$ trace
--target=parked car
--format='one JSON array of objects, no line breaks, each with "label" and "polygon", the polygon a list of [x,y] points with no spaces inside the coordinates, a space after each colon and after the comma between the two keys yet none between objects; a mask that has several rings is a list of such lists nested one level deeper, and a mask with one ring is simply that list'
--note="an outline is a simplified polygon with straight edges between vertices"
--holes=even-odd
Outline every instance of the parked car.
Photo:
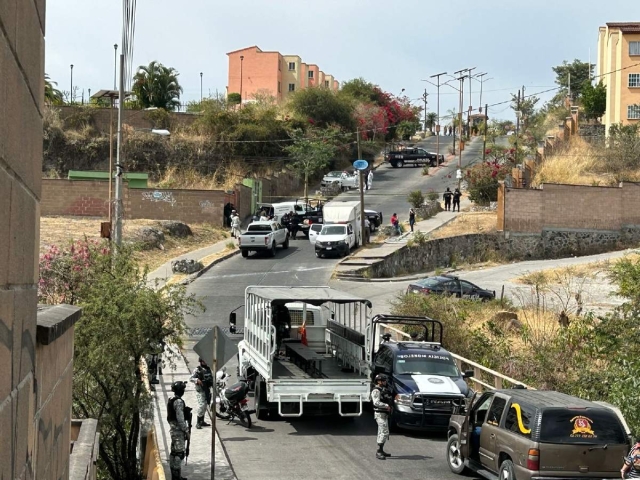
[{"label": "parked car", "polygon": [[248,257],[250,252],[257,252],[261,251],[268,252],[271,256],[275,256],[277,246],[282,245],[283,249],[289,248],[289,233],[287,228],[274,221],[258,221],[250,223],[247,229],[239,238],[239,247],[244,258]]},{"label": "parked car", "polygon": [[468,469],[485,478],[511,480],[610,479],[620,478],[620,467],[631,446],[631,435],[622,415],[614,406],[601,402],[592,402],[554,391],[541,391],[517,388],[505,390],[493,390],[477,396],[470,408],[458,407],[450,421],[446,451],[449,467],[455,474],[461,474]]},{"label": "parked car", "polygon": [[349,173],[342,171],[331,171],[324,176],[321,182],[321,187],[327,187],[333,184],[338,184],[343,191],[350,189],[359,188],[359,175],[350,175]]},{"label": "parked car", "polygon": [[[390,379],[388,384],[394,399],[390,420],[390,428],[395,430],[399,428],[418,430],[439,430],[446,431],[455,406],[465,404],[466,400],[474,395],[464,379],[473,376],[473,371],[461,372],[451,354],[441,346],[443,329],[440,321],[424,319],[424,331],[419,339],[417,334],[415,340],[396,342],[384,338],[378,351],[375,355],[373,364],[374,374],[381,373],[388,375]],[[416,322],[414,318],[410,324],[415,328]]]},{"label": "parked car", "polygon": [[429,152],[422,148],[407,148],[400,150],[396,150],[386,153],[385,157],[385,161],[389,162],[391,166],[395,168],[402,167],[405,165],[411,165],[415,166],[428,165],[434,167],[444,162],[444,155],[440,153],[440,156],[433,152]]},{"label": "parked car", "polygon": [[407,293],[436,294],[443,294],[454,295],[459,298],[465,298],[486,301],[495,299],[495,291],[490,291],[482,288],[470,282],[451,275],[439,275],[422,279],[411,283],[407,288]]}]

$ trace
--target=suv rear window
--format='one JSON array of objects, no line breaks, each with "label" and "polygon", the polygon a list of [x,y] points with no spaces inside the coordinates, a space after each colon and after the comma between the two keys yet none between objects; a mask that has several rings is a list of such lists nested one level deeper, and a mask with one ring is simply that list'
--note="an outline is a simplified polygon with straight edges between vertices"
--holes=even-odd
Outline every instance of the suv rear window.
[{"label": "suv rear window", "polygon": [[610,410],[602,409],[578,409],[574,410],[561,408],[544,410],[541,421],[540,442],[563,444],[623,444],[627,442],[626,434],[616,414]]},{"label": "suv rear window", "polygon": [[310,228],[311,228],[312,231],[316,232],[320,232],[322,229],[323,225],[321,224],[312,224]]}]

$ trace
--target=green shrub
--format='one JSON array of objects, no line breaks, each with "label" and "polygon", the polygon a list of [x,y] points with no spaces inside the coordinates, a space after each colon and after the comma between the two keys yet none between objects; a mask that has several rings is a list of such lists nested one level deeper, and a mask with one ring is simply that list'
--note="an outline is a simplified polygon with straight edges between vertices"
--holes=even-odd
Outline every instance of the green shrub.
[{"label": "green shrub", "polygon": [[427,199],[430,201],[435,201],[439,199],[439,194],[436,192],[432,190],[430,190],[427,195]]},{"label": "green shrub", "polygon": [[421,191],[417,190],[410,192],[410,193],[407,198],[408,203],[414,208],[418,208],[422,206],[424,203],[425,199]]},{"label": "green shrub", "polygon": [[466,179],[468,183],[468,187],[469,197],[472,202],[482,205],[487,205],[491,202],[497,200],[499,181],[504,179],[511,170],[512,166],[511,162],[503,163],[495,161],[477,164],[473,166],[466,171]]}]

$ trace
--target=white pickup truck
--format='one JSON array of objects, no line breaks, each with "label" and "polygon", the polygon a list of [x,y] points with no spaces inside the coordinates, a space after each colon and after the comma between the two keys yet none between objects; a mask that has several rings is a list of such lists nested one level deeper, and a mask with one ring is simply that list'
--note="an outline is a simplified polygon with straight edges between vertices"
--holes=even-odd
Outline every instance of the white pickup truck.
[{"label": "white pickup truck", "polygon": [[351,189],[359,188],[359,175],[350,175],[346,172],[340,171],[331,171],[324,176],[321,182],[321,187],[328,187],[334,184],[338,184],[343,191]]},{"label": "white pickup truck", "polygon": [[285,227],[274,221],[258,221],[252,223],[248,226],[247,231],[239,237],[239,247],[244,258],[248,257],[250,252],[257,252],[262,251],[269,252],[270,256],[275,256],[277,246],[282,245],[283,249],[289,248],[289,232]]}]

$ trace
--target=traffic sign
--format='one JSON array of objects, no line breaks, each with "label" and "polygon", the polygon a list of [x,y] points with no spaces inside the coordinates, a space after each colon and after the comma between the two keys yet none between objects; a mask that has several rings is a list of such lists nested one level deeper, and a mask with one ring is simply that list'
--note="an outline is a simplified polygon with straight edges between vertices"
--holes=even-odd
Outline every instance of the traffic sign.
[{"label": "traffic sign", "polygon": [[353,162],[353,167],[357,170],[365,170],[367,169],[369,165],[367,161],[365,160],[357,160]]}]

